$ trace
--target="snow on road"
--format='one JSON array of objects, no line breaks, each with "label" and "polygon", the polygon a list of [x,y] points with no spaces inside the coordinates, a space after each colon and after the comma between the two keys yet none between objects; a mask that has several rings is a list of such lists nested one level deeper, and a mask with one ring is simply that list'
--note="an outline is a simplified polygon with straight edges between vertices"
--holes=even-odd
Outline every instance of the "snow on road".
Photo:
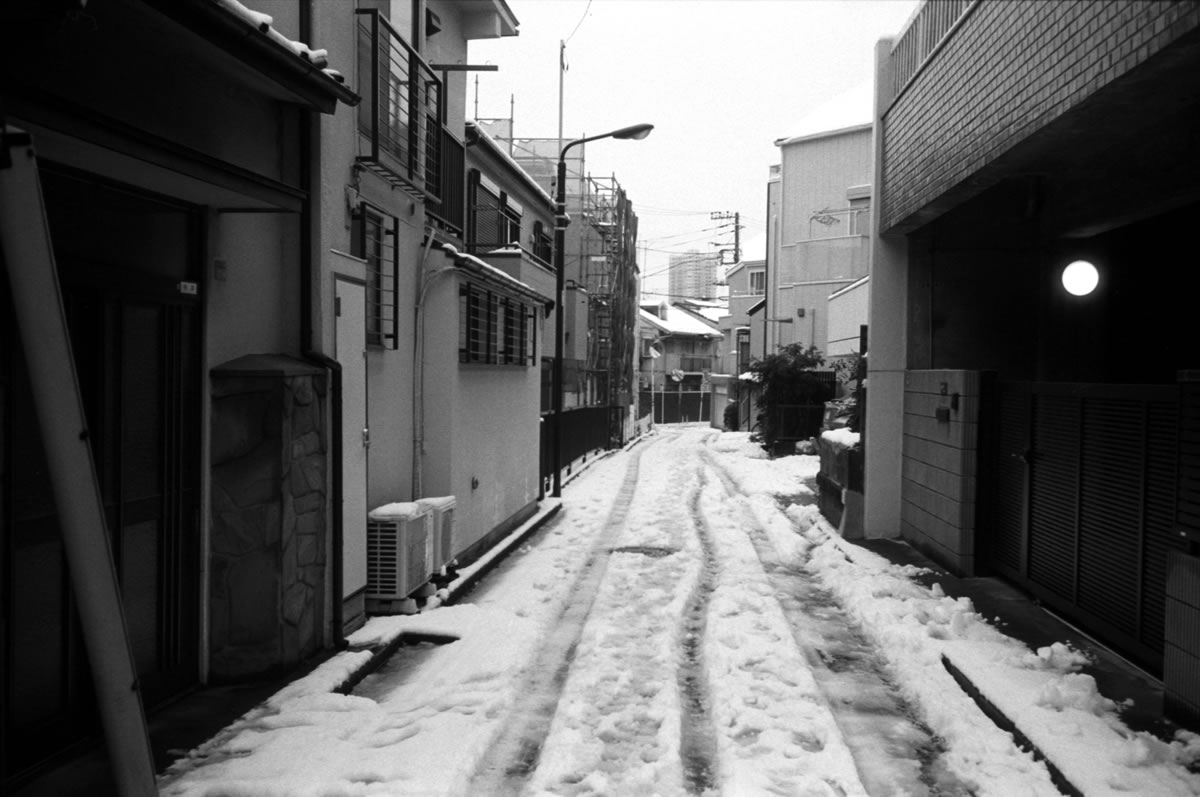
[{"label": "snow on road", "polygon": [[[1022,674],[1021,689],[1040,702],[1030,721],[1050,746],[1056,736],[1083,750],[1097,723],[1111,735],[1112,762],[1065,752],[1068,766],[1090,794],[1200,794],[1200,780],[1181,764],[1200,753],[1200,740],[1188,735],[1170,745],[1122,730],[1114,709],[1079,680],[1077,655],[1066,648],[1032,652],[990,627],[970,606],[915,583],[912,572],[845,542],[807,504],[818,460],[803,455],[771,461],[743,434],[721,434],[702,427],[665,427],[632,449],[603,459],[564,489],[563,512],[495,570],[464,602],[409,617],[374,618],[350,640],[356,645],[381,644],[403,633],[455,638],[365,682],[357,695],[329,691],[366,653],[348,651],[279,693],[174,766],[161,781],[163,795],[630,795],[1058,794],[1046,769],[988,720],[940,664],[945,653],[973,666],[998,702],[1005,698],[1008,675]],[[858,661],[840,674],[837,657]],[[883,707],[872,721],[867,701]]]}]

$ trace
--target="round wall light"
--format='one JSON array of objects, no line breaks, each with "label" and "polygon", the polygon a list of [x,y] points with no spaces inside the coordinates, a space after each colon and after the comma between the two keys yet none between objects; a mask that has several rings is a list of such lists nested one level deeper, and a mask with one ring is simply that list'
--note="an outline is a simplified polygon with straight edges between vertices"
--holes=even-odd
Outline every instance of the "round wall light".
[{"label": "round wall light", "polygon": [[1069,293],[1078,296],[1083,296],[1091,293],[1097,287],[1099,280],[1099,274],[1097,268],[1089,261],[1079,260],[1071,263],[1064,268],[1061,279],[1064,287]]}]

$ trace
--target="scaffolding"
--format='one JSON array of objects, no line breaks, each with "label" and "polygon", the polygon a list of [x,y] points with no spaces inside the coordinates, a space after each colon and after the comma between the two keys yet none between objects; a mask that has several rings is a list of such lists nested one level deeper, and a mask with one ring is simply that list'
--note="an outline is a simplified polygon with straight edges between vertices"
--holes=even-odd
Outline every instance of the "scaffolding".
[{"label": "scaffolding", "polygon": [[[623,443],[625,419],[633,400],[639,272],[636,260],[637,216],[615,176],[596,177],[586,172],[586,147],[573,148],[567,160],[566,209],[571,220],[564,249],[564,279],[568,285],[576,284],[588,293],[587,358],[569,368],[576,379],[564,380],[564,387],[578,396],[579,404],[606,405],[611,411],[610,443]],[[479,120],[508,150],[512,158],[552,196],[555,192],[556,161],[560,142],[553,138],[517,138],[512,135],[511,120]]]}]

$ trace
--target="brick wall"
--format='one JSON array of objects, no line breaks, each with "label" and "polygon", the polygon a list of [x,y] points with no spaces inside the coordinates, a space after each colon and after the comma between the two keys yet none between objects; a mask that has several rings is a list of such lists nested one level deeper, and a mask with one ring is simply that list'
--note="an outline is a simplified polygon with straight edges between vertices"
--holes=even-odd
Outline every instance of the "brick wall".
[{"label": "brick wall", "polygon": [[884,170],[881,229],[891,229],[950,188],[961,183],[1016,144],[1076,106],[1177,39],[1200,26],[1200,4],[1181,2],[1127,2],[984,0],[971,7],[941,47],[937,49],[884,115]]},{"label": "brick wall", "polygon": [[955,370],[907,371],[905,378],[903,440],[901,533],[904,538],[927,555],[958,575],[973,575],[975,570],[976,495],[981,377],[980,372]]}]

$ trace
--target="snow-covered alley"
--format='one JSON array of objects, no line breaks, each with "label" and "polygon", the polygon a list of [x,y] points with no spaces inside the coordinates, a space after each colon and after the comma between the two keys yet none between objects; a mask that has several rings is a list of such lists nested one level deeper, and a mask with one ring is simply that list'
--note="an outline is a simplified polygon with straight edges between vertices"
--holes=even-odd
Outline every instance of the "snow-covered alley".
[{"label": "snow-covered alley", "polygon": [[[1200,794],[1200,778],[1184,766],[1200,755],[1200,738],[1185,734],[1170,744],[1123,728],[1115,707],[1079,669],[1081,654],[1063,645],[1032,651],[997,631],[965,601],[914,581],[915,567],[900,567],[841,539],[817,514],[810,489],[818,458],[803,455],[771,460],[745,435],[683,425],[663,428],[629,449],[600,460],[565,488],[562,511],[458,602],[405,617],[374,618],[350,639],[353,648],[286,688],[175,765],[160,783],[165,795],[473,795],[514,794],[1051,795],[1061,793],[1047,768],[990,721],[941,664],[943,655],[954,659],[993,703],[1021,721],[1021,729],[1083,794]],[[412,641],[346,696],[332,690],[398,634]]]}]

